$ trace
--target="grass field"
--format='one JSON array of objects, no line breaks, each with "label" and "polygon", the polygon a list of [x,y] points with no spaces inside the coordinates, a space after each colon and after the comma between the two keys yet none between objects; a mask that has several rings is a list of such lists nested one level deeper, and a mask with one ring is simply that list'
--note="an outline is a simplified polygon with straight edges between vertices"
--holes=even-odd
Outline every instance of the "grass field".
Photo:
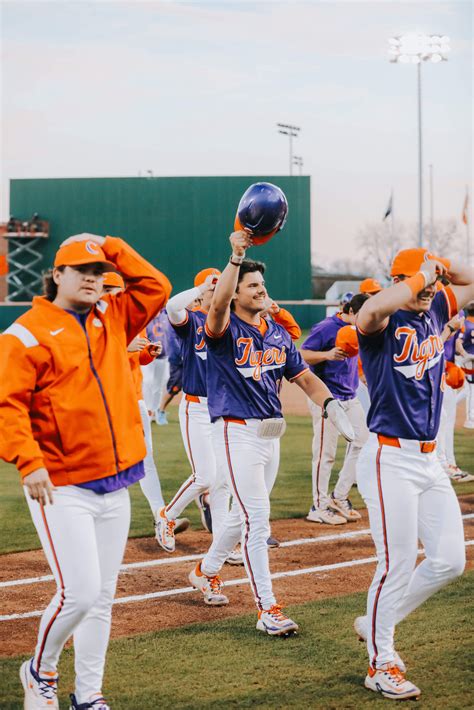
[{"label": "grass field", "polygon": [[[306,515],[311,504],[311,449],[312,429],[310,417],[288,417],[288,429],[282,441],[280,470],[272,496],[272,519],[302,517]],[[0,553],[34,549],[39,548],[39,542],[28,512],[19,483],[19,476],[15,468],[0,462],[0,514],[1,526]],[[183,447],[180,435],[176,408],[171,408],[170,425],[163,427],[153,426],[154,449],[165,501],[169,500],[182,482],[189,474],[189,466]],[[152,535],[151,512],[138,484],[131,487],[132,503],[131,537]],[[458,463],[461,467],[474,473],[474,437],[470,431],[461,430],[456,433],[456,452]],[[196,506],[192,505],[185,512],[193,524],[200,525],[199,516]],[[344,445],[340,442],[333,478],[337,475],[343,460]],[[459,492],[474,493],[474,482],[455,486]],[[356,507],[362,507],[362,501],[354,487],[351,497]]]},{"label": "grass field", "polygon": [[[363,688],[366,665],[364,644],[358,643],[352,628],[353,619],[364,609],[365,595],[358,594],[291,607],[288,612],[300,623],[301,634],[288,639],[273,639],[254,631],[255,615],[249,615],[208,625],[197,624],[167,631],[114,641],[110,644],[104,690],[113,710],[154,710],[159,707],[177,710],[209,710],[220,707],[299,708],[318,708],[328,710],[359,709],[391,704]],[[421,705],[430,710],[460,710],[472,706],[472,637],[470,630],[473,615],[474,572],[437,594],[400,626],[396,641],[399,651],[411,669],[410,679],[422,688]],[[22,706],[22,693],[18,677],[19,659],[0,660],[1,710],[19,710]],[[67,695],[73,688],[73,665],[72,650],[63,653],[59,669],[61,707],[66,707]]]}]

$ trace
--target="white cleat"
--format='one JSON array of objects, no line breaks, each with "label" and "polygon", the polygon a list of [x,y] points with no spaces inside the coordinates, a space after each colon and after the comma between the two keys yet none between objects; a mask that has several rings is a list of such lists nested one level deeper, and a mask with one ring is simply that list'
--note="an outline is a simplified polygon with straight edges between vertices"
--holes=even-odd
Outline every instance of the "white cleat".
[{"label": "white cleat", "polygon": [[[366,642],[368,633],[367,622],[367,616],[360,616],[355,619],[354,624],[354,629],[360,641]],[[406,666],[404,662],[397,652],[394,649],[394,659],[393,664],[399,668],[402,673],[406,673]]]},{"label": "white cleat", "polygon": [[43,709],[54,710],[58,710],[59,706],[57,696],[57,685],[58,677],[56,673],[44,673],[40,677],[33,668],[33,659],[29,659],[22,664],[20,670],[20,677],[24,690],[25,695],[24,700],[24,710],[38,710]]},{"label": "white cleat", "polygon": [[205,575],[201,570],[201,563],[199,562],[195,568],[189,573],[188,578],[192,586],[200,591],[203,595],[205,604],[212,606],[223,606],[228,604],[229,600],[222,592],[224,584],[218,575],[210,576]]},{"label": "white cleat", "polygon": [[155,536],[158,543],[166,552],[171,553],[175,551],[175,530],[176,520],[168,520],[165,513],[165,506],[158,511],[155,526]]},{"label": "white cleat", "polygon": [[284,636],[291,635],[297,632],[299,627],[296,623],[284,614],[282,613],[280,605],[275,604],[268,610],[262,610],[258,612],[257,630],[263,631],[272,636]]},{"label": "white cleat", "polygon": [[454,465],[449,465],[446,470],[449,478],[454,482],[460,483],[464,483],[474,481],[474,476],[466,471],[461,470],[458,466]]},{"label": "white cleat", "polygon": [[71,704],[69,710],[111,710],[109,704],[108,706],[106,702],[101,693],[96,693],[89,697],[89,700],[84,703],[78,704],[75,694],[71,694],[70,697]]},{"label": "white cleat", "polygon": [[331,495],[331,500],[329,506],[332,510],[343,517],[349,522],[354,522],[361,519],[360,513],[354,509],[351,502],[348,498],[344,499],[334,497],[333,492]]},{"label": "white cleat", "polygon": [[388,663],[376,670],[369,668],[364,684],[366,688],[380,693],[383,697],[394,700],[418,699],[421,693],[419,688],[405,678],[405,676],[397,666]]},{"label": "white cleat", "polygon": [[229,555],[225,561],[225,563],[234,566],[240,566],[244,565],[243,556],[238,546],[229,554]]},{"label": "white cleat", "polygon": [[337,514],[329,508],[317,508],[313,505],[310,510],[306,518],[308,521],[317,523],[333,525],[337,525],[346,524],[347,522],[346,518],[341,515]]}]

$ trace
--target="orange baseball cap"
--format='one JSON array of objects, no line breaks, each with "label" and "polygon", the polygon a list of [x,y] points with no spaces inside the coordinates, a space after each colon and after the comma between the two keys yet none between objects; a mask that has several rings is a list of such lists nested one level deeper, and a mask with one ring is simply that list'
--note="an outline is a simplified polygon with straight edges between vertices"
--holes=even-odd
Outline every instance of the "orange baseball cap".
[{"label": "orange baseball cap", "polygon": [[202,285],[205,281],[208,276],[213,275],[217,277],[221,275],[221,273],[218,269],[214,268],[206,268],[197,273],[194,279],[194,286],[196,287]]},{"label": "orange baseball cap", "polygon": [[104,265],[104,272],[109,271],[116,271],[115,265],[108,261],[103,250],[97,243],[92,240],[85,240],[81,241],[73,242],[59,248],[56,254],[54,262],[54,267],[65,266],[77,266],[86,264],[99,263]]},{"label": "orange baseball cap", "polygon": [[103,286],[117,287],[125,289],[125,285],[122,275],[115,271],[105,272],[103,278]]},{"label": "orange baseball cap", "polygon": [[415,248],[411,249],[406,249],[399,251],[392,262],[391,271],[391,276],[403,275],[408,277],[413,276],[419,271],[423,262],[427,260],[434,259],[442,263],[448,270],[450,267],[450,263],[448,259],[441,258],[428,252],[428,250],[424,248]]},{"label": "orange baseball cap", "polygon": [[446,361],[446,381],[447,385],[456,390],[462,388],[464,384],[465,380],[465,374],[462,369],[450,361]]},{"label": "orange baseball cap", "polygon": [[335,345],[340,348],[350,357],[358,356],[359,348],[356,327],[352,325],[347,325],[340,328],[336,336]]},{"label": "orange baseball cap", "polygon": [[359,289],[360,293],[370,294],[372,295],[382,290],[382,287],[378,280],[371,278],[367,278],[361,282]]}]

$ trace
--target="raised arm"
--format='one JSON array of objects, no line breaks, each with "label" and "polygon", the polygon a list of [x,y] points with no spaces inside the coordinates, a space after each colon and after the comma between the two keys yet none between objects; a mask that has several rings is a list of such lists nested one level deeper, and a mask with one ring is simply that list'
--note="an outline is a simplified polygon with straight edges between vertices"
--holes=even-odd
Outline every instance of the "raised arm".
[{"label": "raised arm", "polygon": [[347,355],[340,347],[335,347],[327,351],[316,351],[301,348],[300,352],[304,360],[310,365],[316,365],[322,362],[329,361],[341,361],[347,359]]},{"label": "raised arm", "polygon": [[452,290],[456,298],[458,309],[460,310],[468,303],[474,299],[474,269],[472,265],[465,265],[459,262],[451,262],[449,268],[447,276],[450,281]]},{"label": "raised arm", "polygon": [[424,289],[434,284],[439,276],[446,273],[446,266],[435,260],[428,260],[422,264],[418,273],[381,291],[367,300],[357,314],[357,327],[362,333],[371,334],[382,330],[386,327],[390,315],[406,305]]},{"label": "raised arm", "polygon": [[252,243],[251,237],[244,231],[238,231],[231,234],[230,239],[232,250],[232,254],[229,262],[221,274],[217,283],[207,317],[206,326],[209,332],[217,336],[224,331],[228,323],[230,316],[230,305],[237,287],[240,263],[241,264],[245,256],[246,250]]}]

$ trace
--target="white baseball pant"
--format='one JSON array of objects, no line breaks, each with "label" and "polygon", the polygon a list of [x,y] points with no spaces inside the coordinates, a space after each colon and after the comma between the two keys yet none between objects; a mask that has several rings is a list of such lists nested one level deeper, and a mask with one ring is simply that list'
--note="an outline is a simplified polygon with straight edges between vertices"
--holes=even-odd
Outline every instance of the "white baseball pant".
[{"label": "white baseball pant", "polygon": [[56,672],[60,654],[66,642],[73,633],[74,641],[76,684],[75,691],[78,702],[83,704],[93,693],[101,693],[106,653],[109,639],[112,607],[119,570],[123,558],[130,522],[130,502],[128,490],[124,489],[101,495],[73,485],[58,487],[54,492],[54,504],[43,506],[32,500],[24,489],[31,515],[57,586],[57,590],[41,619],[33,666],[39,672]]},{"label": "white baseball pant", "polygon": [[261,420],[251,419],[245,420],[245,424],[219,419],[213,425],[213,439],[217,463],[218,477],[224,477],[229,482],[233,499],[231,508],[225,520],[221,535],[215,536],[212,544],[201,565],[201,569],[206,575],[213,576],[219,572],[228,556],[240,540],[244,563],[258,609],[268,609],[276,602],[273,592],[270,574],[267,541],[270,534],[270,503],[269,496],[274,484],[279,467],[280,443],[279,439],[262,439],[257,436],[257,429]]},{"label": "white baseball pant", "polygon": [[166,507],[166,514],[168,518],[177,518],[188,505],[200,494],[208,490],[212,520],[213,536],[218,535],[229,509],[229,487],[227,481],[216,477],[216,461],[212,439],[212,427],[207,405],[207,398],[199,397],[199,402],[189,401],[184,393],[179,406],[179,417],[181,432],[185,449],[191,466],[192,473]]},{"label": "white baseball pant", "polygon": [[454,432],[455,428],[456,412],[458,401],[458,391],[446,386],[444,394],[440,420],[440,424],[437,439],[437,452],[441,465],[445,468],[451,465],[455,466],[456,464],[454,449]]},{"label": "white baseball pant", "polygon": [[[308,399],[309,406],[313,421],[312,468],[312,479],[313,503],[316,508],[327,508],[330,502],[328,490],[332,468],[335,462],[339,432],[331,421],[322,417],[322,409]],[[359,399],[355,398],[350,400],[340,401],[353,427],[356,439],[347,445],[345,459],[334,492],[335,498],[347,499],[356,477],[356,463],[361,449],[367,440],[368,432],[365,414]]]},{"label": "white baseball pant", "polygon": [[[376,434],[371,434],[357,461],[357,483],[368,510],[371,533],[376,549],[378,564],[367,598],[368,633],[367,646],[371,666],[375,668],[394,661],[394,631],[397,624],[435,592],[464,571],[465,562],[464,532],[459,504],[447,474],[443,470],[435,452],[421,453],[419,441],[399,439],[400,447],[380,445]],[[417,567],[418,538],[424,547],[425,558]]]},{"label": "white baseball pant", "polygon": [[[466,390],[466,418],[467,422],[474,423],[474,381],[472,382],[467,381],[465,386]],[[472,374],[469,378],[473,378]]]},{"label": "white baseball pant", "polygon": [[370,406],[370,398],[367,385],[359,379],[359,384],[358,388],[356,392],[356,397],[360,402],[366,419]]},{"label": "white baseball pant", "polygon": [[156,358],[150,363],[142,367],[143,381],[143,392],[144,398],[148,411],[155,413],[159,411],[159,407],[163,391],[169,376],[169,364],[167,356],[160,358]]},{"label": "white baseball pant", "polygon": [[164,504],[158,472],[154,460],[152,438],[151,425],[146,404],[143,399],[138,401],[143,428],[146,447],[146,454],[144,462],[145,477],[139,480],[141,489],[149,504],[154,516],[165,504]]}]

